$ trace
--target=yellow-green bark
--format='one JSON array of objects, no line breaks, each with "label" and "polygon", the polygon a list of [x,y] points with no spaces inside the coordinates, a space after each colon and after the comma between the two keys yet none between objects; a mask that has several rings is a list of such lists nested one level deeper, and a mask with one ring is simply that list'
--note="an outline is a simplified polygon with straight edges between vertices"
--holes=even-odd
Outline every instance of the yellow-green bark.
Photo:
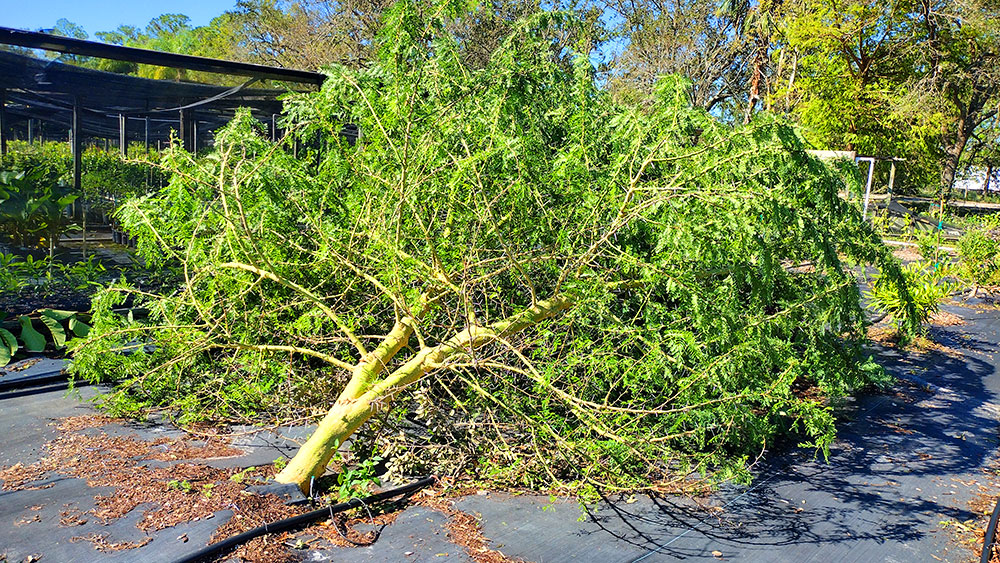
[{"label": "yellow-green bark", "polygon": [[303,491],[308,490],[310,478],[323,474],[338,445],[350,437],[379,407],[391,401],[402,388],[446,364],[454,356],[474,350],[492,340],[510,336],[557,314],[572,306],[572,301],[564,295],[540,302],[519,314],[488,326],[471,326],[436,346],[422,348],[407,361],[381,380],[376,379],[399,350],[406,344],[413,332],[412,318],[399,321],[380,346],[355,367],[351,379],[333,406],[314,432],[289,463],[276,477],[277,482],[298,484]]}]

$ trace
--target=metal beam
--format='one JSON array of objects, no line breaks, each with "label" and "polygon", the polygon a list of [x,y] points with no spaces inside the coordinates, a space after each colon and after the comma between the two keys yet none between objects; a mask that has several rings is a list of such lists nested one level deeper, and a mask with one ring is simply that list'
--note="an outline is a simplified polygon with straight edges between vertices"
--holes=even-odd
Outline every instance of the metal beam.
[{"label": "metal beam", "polygon": [[179,128],[178,133],[181,143],[182,148],[190,151],[188,140],[188,129],[187,116],[185,110],[179,110]]},{"label": "metal beam", "polygon": [[6,106],[6,89],[0,88],[0,156],[7,154],[7,135],[6,131],[7,127]]},{"label": "metal beam", "polygon": [[127,157],[127,149],[126,126],[126,118],[123,114],[119,114],[119,140],[120,150],[122,157]]},{"label": "metal beam", "polygon": [[889,202],[891,202],[894,188],[894,184],[896,172],[896,163],[894,159],[891,163],[890,174],[889,178],[888,193],[889,197],[888,198]]},{"label": "metal beam", "polygon": [[72,145],[73,167],[73,181],[74,191],[78,194],[81,190],[81,174],[82,170],[81,131],[80,102],[78,97],[74,97],[74,102],[72,116]]},{"label": "metal beam", "polygon": [[872,157],[857,157],[855,160],[860,162],[867,161],[869,165],[867,176],[866,186],[864,195],[863,212],[863,218],[866,218],[869,203],[873,177],[873,172],[876,159]]},{"label": "metal beam", "polygon": [[167,67],[231,75],[254,77],[262,79],[321,85],[326,77],[320,73],[230,61],[120,46],[4,27],[0,27],[0,43],[59,52],[64,53]]}]

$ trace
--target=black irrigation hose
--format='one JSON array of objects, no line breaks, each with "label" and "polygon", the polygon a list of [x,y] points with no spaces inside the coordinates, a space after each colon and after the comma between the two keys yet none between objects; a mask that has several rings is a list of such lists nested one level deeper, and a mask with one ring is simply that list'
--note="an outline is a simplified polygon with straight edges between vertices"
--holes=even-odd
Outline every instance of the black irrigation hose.
[{"label": "black irrigation hose", "polygon": [[364,499],[355,499],[282,520],[266,524],[208,546],[194,553],[176,560],[174,563],[192,563],[210,557],[219,555],[257,537],[271,533],[276,533],[295,528],[305,524],[320,520],[350,509],[380,502],[397,496],[410,494],[435,483],[435,477],[425,477],[413,483],[374,494]]},{"label": "black irrigation hose", "polygon": [[[68,388],[70,380],[70,376],[60,371],[49,374],[7,381],[0,380],[0,394],[27,388],[33,388],[40,387],[57,383],[65,383]],[[90,385],[86,380],[77,380],[74,384],[78,387]]]},{"label": "black irrigation hose", "polygon": [[998,523],[1000,520],[1000,498],[997,503],[992,514],[984,536],[984,542],[980,563],[990,563],[996,543],[996,535]]}]

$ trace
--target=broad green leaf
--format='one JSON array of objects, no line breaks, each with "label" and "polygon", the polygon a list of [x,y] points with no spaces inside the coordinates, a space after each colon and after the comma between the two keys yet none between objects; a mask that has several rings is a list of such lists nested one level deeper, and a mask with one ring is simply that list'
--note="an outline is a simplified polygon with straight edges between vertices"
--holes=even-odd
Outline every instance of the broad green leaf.
[{"label": "broad green leaf", "polygon": [[43,313],[40,317],[41,321],[44,323],[51,333],[53,342],[56,348],[60,348],[64,347],[66,339],[66,333],[64,328],[58,320]]},{"label": "broad green leaf", "polygon": [[35,330],[32,326],[30,318],[22,315],[18,318],[21,325],[21,340],[24,344],[27,351],[32,352],[40,352],[45,349],[46,341],[42,334]]},{"label": "broad green leaf", "polygon": [[88,324],[81,321],[75,316],[69,318],[69,329],[77,336],[83,338],[87,336],[92,328]]},{"label": "broad green leaf", "polygon": [[0,328],[0,366],[7,365],[11,360],[13,356],[17,351],[19,347],[15,337],[10,331]]},{"label": "broad green leaf", "polygon": [[59,321],[65,320],[70,318],[77,314],[75,311],[71,311],[48,309],[39,310],[40,314],[44,315]]},{"label": "broad green leaf", "polygon": [[19,348],[15,335],[6,329],[0,328],[0,348],[5,348],[9,350],[11,355],[15,354]]}]

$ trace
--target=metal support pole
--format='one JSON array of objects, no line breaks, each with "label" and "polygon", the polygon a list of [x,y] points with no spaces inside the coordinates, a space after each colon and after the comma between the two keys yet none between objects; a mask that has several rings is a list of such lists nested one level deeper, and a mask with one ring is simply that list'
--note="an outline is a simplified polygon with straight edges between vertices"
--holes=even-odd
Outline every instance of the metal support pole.
[{"label": "metal support pole", "polygon": [[119,114],[119,145],[121,154],[123,158],[128,156],[127,155],[126,122],[126,118],[124,114]]},{"label": "metal support pole", "polygon": [[891,163],[889,182],[888,191],[888,200],[891,204],[893,194],[895,174],[896,174],[896,165],[894,159]]},{"label": "metal support pole", "polygon": [[198,149],[198,124],[197,119],[192,119],[192,151],[197,153]]},{"label": "metal support pole", "polygon": [[28,143],[31,144],[34,142],[35,133],[34,126],[34,119],[29,118],[27,123],[28,133],[27,131],[28,139]]},{"label": "metal support pole", "polygon": [[186,123],[187,119],[186,112],[183,110],[179,110],[179,135],[181,142],[182,148],[188,151],[187,130],[188,128]]},{"label": "metal support pole", "polygon": [[72,145],[73,167],[73,186],[75,191],[79,192],[81,188],[82,154],[81,153],[81,125],[80,104],[78,96],[74,98],[72,117]]},{"label": "metal support pole", "polygon": [[869,168],[866,185],[863,208],[863,219],[866,218],[869,202],[870,194],[872,183],[875,160],[873,157],[869,161]]},{"label": "metal support pole", "polygon": [[7,125],[7,121],[5,108],[6,102],[6,89],[0,88],[0,156],[6,155],[7,151],[7,135],[6,131]]},{"label": "metal support pole", "polygon": [[150,148],[150,123],[149,118],[147,115],[144,119],[144,143],[146,152],[148,153]]},{"label": "metal support pole", "polygon": [[277,139],[276,115],[272,114],[271,119],[271,142],[275,142]]}]

